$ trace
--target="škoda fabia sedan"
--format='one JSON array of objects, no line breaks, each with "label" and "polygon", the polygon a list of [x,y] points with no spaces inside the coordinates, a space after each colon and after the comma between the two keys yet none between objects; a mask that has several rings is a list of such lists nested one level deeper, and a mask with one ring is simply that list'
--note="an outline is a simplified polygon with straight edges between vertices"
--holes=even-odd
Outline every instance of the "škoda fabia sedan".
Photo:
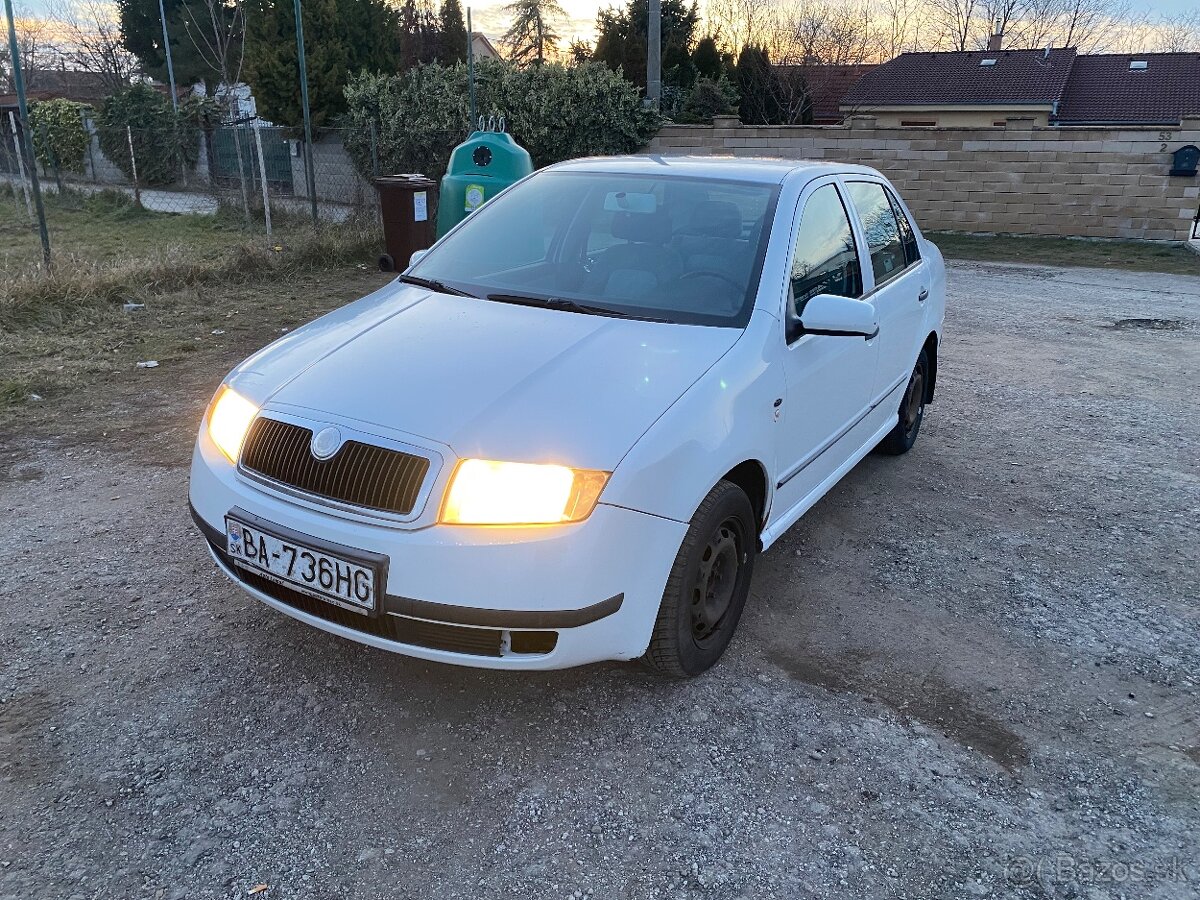
[{"label": "\u0161koda fabia sedan", "polygon": [[343,637],[424,659],[493,668],[543,669],[639,658],[665,674],[698,675],[716,662],[731,640],[747,597],[756,558],[869,452],[904,453],[913,445],[934,390],[944,308],[944,263],[889,182],[873,169],[848,165],[772,160],[637,157],[576,160],[539,171],[482,206],[386,286],[283,337],[233,369],[213,398],[196,443],[189,493],[194,516],[220,569],[246,592],[280,612]]}]

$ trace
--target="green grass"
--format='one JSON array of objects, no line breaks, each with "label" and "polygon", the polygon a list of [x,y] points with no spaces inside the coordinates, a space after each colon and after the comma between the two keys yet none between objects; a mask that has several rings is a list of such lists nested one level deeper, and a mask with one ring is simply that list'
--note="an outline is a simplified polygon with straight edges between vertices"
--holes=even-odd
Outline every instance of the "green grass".
[{"label": "green grass", "polygon": [[1094,240],[1049,237],[972,235],[950,232],[936,232],[926,235],[940,248],[947,259],[1010,262],[1060,266],[1103,268],[1200,276],[1200,256],[1184,246],[1154,242]]},{"label": "green grass", "polygon": [[[45,193],[44,198],[53,261],[60,267],[81,262],[100,263],[161,254],[177,247],[185,247],[190,255],[201,258],[214,256],[234,245],[256,240],[266,243],[264,230],[248,230],[239,218],[223,211],[215,215],[176,214],[150,211],[135,206],[130,196],[111,190],[88,196],[67,190],[63,194]],[[37,227],[30,222],[23,200],[5,186],[0,192],[0,277],[19,277],[41,263],[41,245]]]}]

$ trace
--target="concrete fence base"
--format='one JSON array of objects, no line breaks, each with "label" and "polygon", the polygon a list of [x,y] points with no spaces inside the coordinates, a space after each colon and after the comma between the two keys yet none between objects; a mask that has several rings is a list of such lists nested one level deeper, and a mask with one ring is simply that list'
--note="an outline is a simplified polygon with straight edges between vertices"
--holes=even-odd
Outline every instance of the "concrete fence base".
[{"label": "concrete fence base", "polygon": [[1095,128],[1035,127],[1030,119],[1008,118],[1006,127],[962,128],[878,127],[873,116],[855,116],[842,126],[743,127],[736,117],[718,117],[711,126],[666,126],[643,153],[785,157],[859,163],[877,168],[896,184],[924,229],[1019,234],[1174,241],[1187,241],[1200,203],[1200,177],[1170,176],[1173,150],[1200,142],[1200,118],[1185,119],[1179,128]]}]

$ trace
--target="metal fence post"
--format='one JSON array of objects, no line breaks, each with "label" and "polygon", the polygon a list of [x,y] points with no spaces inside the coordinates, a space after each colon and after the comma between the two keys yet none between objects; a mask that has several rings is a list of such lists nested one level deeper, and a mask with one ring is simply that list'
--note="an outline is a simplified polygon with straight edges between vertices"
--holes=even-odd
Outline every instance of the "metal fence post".
[{"label": "metal fence post", "polygon": [[137,206],[142,207],[142,203],[139,184],[136,157],[133,144],[131,127],[127,125],[126,128],[128,145],[130,157],[132,178],[135,202]]},{"label": "metal fence post", "polygon": [[18,101],[18,109],[22,126],[20,146],[23,153],[28,155],[30,185],[37,214],[44,266],[48,271],[51,266],[51,250],[44,205],[27,127],[29,122],[26,96],[22,71],[22,61],[17,38],[12,0],[4,0],[7,20],[10,55],[10,74]]},{"label": "metal fence post", "polygon": [[272,231],[271,212],[264,154],[261,138],[260,126],[257,118],[253,125],[253,130],[259,170],[264,208],[264,215],[265,225],[268,242],[272,242]]},{"label": "metal fence post", "polygon": [[13,134],[13,142],[19,171],[21,190],[24,196],[25,204],[30,221],[34,222],[34,214],[25,167],[24,156],[21,146],[17,123],[14,113],[10,110],[8,115]]},{"label": "metal fence post", "polygon": [[305,138],[305,157],[306,179],[314,228],[319,228],[319,221],[315,181],[315,164],[313,154],[313,136],[311,120],[308,88],[306,59],[301,0],[294,0],[294,8],[302,109]]}]

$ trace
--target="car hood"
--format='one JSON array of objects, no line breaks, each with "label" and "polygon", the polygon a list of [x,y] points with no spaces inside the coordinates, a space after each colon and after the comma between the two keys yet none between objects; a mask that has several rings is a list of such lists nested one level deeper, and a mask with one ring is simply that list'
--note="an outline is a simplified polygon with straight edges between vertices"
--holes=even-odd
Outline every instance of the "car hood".
[{"label": "car hood", "polygon": [[298,330],[250,359],[235,373],[234,384],[260,382],[250,393],[270,405],[301,407],[367,423],[448,445],[458,456],[533,462],[556,462],[577,467],[611,470],[637,440],[741,336],[741,329],[653,323],[449,296],[398,283]]}]

